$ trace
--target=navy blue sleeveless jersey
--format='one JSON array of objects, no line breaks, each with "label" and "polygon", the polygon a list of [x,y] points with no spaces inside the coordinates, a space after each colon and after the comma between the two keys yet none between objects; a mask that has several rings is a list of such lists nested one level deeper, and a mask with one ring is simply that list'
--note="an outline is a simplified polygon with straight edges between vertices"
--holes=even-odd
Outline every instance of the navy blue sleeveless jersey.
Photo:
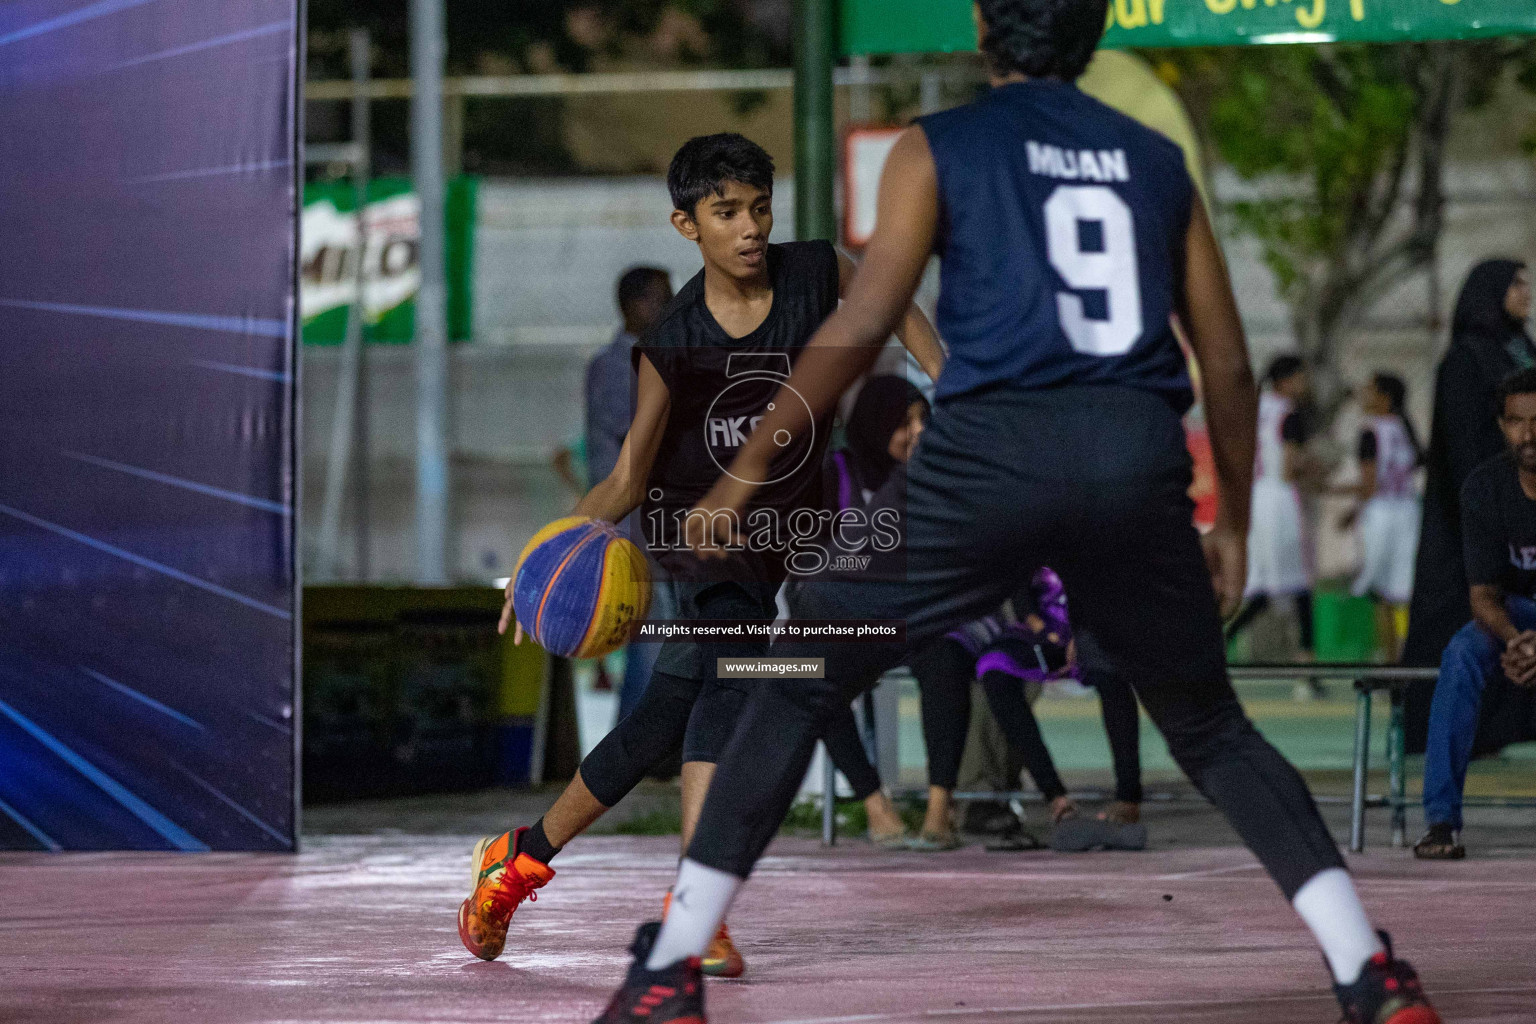
[{"label": "navy blue sleeveless jersey", "polygon": [[1041,79],[995,88],[974,103],[919,119],[937,167],[941,213],[937,250],[943,262],[936,326],[951,351],[937,388],[940,400],[998,385],[1035,389],[1068,384],[1118,384],[1164,393],[1182,412],[1193,398],[1187,365],[1169,323],[1183,279],[1185,241],[1195,193],[1180,150],[1170,139],[1082,93],[1075,85]]}]

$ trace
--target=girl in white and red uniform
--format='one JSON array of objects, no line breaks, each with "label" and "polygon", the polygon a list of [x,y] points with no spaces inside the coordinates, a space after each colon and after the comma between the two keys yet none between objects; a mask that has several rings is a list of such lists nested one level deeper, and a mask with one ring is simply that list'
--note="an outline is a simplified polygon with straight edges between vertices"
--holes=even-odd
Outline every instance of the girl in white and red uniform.
[{"label": "girl in white and red uniform", "polygon": [[1256,464],[1252,491],[1251,524],[1248,539],[1248,577],[1245,592],[1246,604],[1227,629],[1228,640],[1235,636],[1268,607],[1272,598],[1287,597],[1294,601],[1302,651],[1312,651],[1312,571],[1308,537],[1299,482],[1307,474],[1306,433],[1297,408],[1308,392],[1309,382],[1305,365],[1298,356],[1278,356],[1269,368],[1260,397]]},{"label": "girl in white and red uniform", "polygon": [[1357,529],[1362,551],[1362,566],[1352,588],[1356,596],[1371,596],[1378,604],[1378,632],[1389,660],[1395,661],[1401,630],[1397,619],[1405,617],[1411,595],[1421,513],[1420,500],[1414,478],[1422,457],[1413,429],[1404,415],[1405,385],[1395,374],[1377,373],[1361,390],[1360,399],[1367,416],[1362,426],[1357,453],[1362,478],[1356,492],[1362,503],[1358,510]]}]

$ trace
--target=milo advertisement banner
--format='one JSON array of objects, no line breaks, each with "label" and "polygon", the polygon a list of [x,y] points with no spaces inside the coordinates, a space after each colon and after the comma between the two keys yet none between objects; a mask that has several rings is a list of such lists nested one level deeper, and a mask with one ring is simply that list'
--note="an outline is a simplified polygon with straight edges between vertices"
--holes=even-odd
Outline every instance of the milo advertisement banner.
[{"label": "milo advertisement banner", "polygon": [[[407,178],[388,177],[371,180],[362,219],[365,248],[359,253],[359,223],[353,186],[347,181],[306,184],[301,233],[301,312],[305,344],[339,345],[344,339],[349,308],[357,301],[356,259],[363,259],[364,336],[371,343],[409,344],[414,334],[414,299],[419,287],[420,203]],[[472,332],[472,291],[473,242],[477,178],[461,175],[448,184],[446,203],[447,312],[449,336],[452,341],[468,340]]]}]

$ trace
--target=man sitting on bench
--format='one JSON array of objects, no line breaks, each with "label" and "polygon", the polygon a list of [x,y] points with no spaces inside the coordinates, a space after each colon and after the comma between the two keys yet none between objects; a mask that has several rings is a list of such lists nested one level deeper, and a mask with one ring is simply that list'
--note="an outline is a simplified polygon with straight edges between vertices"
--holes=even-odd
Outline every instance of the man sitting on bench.
[{"label": "man sitting on bench", "polygon": [[1469,475],[1461,493],[1461,517],[1473,619],[1454,636],[1444,652],[1429,719],[1423,795],[1427,832],[1413,849],[1420,859],[1460,859],[1466,855],[1461,842],[1463,788],[1477,730],[1484,687],[1500,673],[1518,686],[1536,686],[1536,524],[1536,367],[1517,371],[1502,382],[1498,394],[1499,421],[1508,450],[1482,464]]}]

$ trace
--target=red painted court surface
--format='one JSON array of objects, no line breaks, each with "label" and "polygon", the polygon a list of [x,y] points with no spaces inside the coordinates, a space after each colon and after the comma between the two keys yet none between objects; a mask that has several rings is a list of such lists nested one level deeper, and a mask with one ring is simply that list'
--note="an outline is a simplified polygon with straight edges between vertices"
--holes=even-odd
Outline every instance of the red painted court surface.
[{"label": "red painted court surface", "polygon": [[[300,856],[0,855],[0,1020],[56,1024],[79,1022],[586,1022],[598,1012],[627,961],[623,948],[636,922],[655,913],[675,864],[675,838],[590,837],[556,861],[560,874],[538,901],[519,910],[505,958],[489,965],[469,958],[458,945],[453,918],[468,878],[466,838],[317,837]],[[1228,848],[1078,855],[984,853],[979,847],[942,855],[876,852],[860,842],[825,851],[812,839],[780,839],[738,905],[732,927],[749,963],[746,981],[710,983],[711,1017],[719,1024],[1078,1024],[1082,1022],[1332,1022],[1337,1016],[1318,956],[1302,927],[1245,851]],[[1536,1020],[1536,861],[1522,857],[1444,867],[1417,863],[1398,850],[1354,859],[1366,899],[1416,962],[1450,1023],[1511,1024]]]}]

